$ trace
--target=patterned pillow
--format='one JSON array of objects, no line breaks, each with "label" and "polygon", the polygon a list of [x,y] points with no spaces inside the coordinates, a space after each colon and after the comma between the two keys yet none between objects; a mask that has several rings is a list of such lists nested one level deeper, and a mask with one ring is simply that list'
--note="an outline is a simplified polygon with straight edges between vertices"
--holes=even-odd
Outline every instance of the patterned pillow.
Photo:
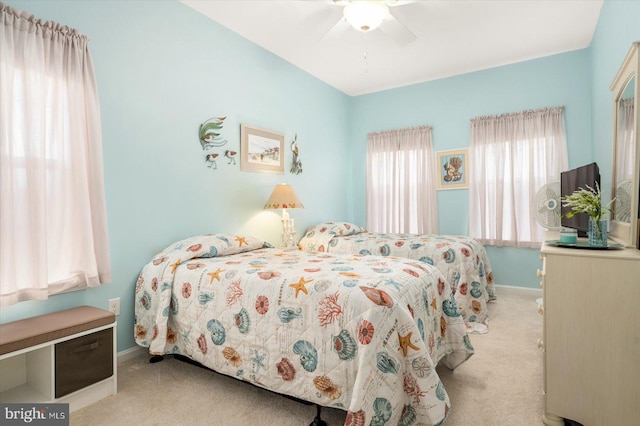
[{"label": "patterned pillow", "polygon": [[366,229],[357,225],[345,222],[324,222],[326,223],[321,223],[308,228],[305,234],[306,237],[310,237],[317,234],[322,234],[338,236],[347,236],[356,234],[366,232]]},{"label": "patterned pillow", "polygon": [[170,255],[183,255],[182,261],[195,258],[205,258],[230,255],[254,250],[269,246],[269,244],[257,238],[232,234],[208,234],[188,238],[177,242],[171,245],[155,256],[154,260],[159,257]]}]

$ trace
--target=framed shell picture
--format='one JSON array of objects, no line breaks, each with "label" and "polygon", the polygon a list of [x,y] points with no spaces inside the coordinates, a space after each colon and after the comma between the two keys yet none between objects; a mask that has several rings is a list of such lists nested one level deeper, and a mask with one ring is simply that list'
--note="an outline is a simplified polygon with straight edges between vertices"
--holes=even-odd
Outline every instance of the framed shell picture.
[{"label": "framed shell picture", "polygon": [[437,190],[458,189],[465,189],[469,187],[469,173],[470,169],[469,158],[469,149],[457,149],[459,150],[442,151],[436,152],[438,180]]},{"label": "framed shell picture", "polygon": [[241,124],[241,156],[240,166],[241,170],[246,171],[269,173],[284,173],[284,143],[285,135],[281,133],[271,131],[251,126],[245,124]]}]

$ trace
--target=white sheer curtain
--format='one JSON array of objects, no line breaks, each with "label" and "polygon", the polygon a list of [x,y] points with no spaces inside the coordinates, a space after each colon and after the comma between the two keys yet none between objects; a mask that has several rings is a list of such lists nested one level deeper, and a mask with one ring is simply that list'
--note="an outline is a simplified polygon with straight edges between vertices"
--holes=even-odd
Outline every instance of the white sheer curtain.
[{"label": "white sheer curtain", "polygon": [[87,286],[96,286],[111,280],[104,191],[100,113],[93,67],[88,48],[88,39],[73,29],[50,21],[45,22],[0,3],[0,305],[5,306],[29,299],[46,299],[49,295]]},{"label": "white sheer curtain", "polygon": [[411,128],[392,130],[368,134],[367,171],[366,177],[367,185],[367,228],[372,232],[421,234],[428,233],[438,233],[438,217],[436,191],[437,173],[435,169],[435,158],[430,126],[420,126]]},{"label": "white sheer curtain", "polygon": [[616,151],[616,171],[615,182],[621,182],[632,179],[634,170],[635,149],[634,126],[634,97],[620,100],[618,114],[619,116],[617,134],[618,138],[618,143]]},{"label": "white sheer curtain", "polygon": [[469,235],[487,245],[525,247],[539,247],[544,237],[544,228],[536,222],[533,201],[536,193],[543,185],[560,179],[560,173],[568,168],[564,106],[495,116],[480,117],[471,120],[470,160],[472,165],[469,194]]}]

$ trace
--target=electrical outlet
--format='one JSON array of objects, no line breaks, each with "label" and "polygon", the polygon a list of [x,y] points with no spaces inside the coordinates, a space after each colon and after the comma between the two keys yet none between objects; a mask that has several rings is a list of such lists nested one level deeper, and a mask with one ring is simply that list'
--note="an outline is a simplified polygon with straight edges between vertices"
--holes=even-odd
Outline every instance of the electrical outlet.
[{"label": "electrical outlet", "polygon": [[108,310],[112,312],[117,316],[120,314],[120,298],[116,298],[114,299],[110,299],[108,302]]}]

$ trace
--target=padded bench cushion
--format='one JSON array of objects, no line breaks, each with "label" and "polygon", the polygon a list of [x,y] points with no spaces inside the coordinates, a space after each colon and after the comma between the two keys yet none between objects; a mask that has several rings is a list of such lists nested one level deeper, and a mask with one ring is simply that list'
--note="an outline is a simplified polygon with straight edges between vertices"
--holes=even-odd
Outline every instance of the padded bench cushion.
[{"label": "padded bench cushion", "polygon": [[66,310],[42,315],[0,325],[0,355],[54,340],[115,322],[115,316],[112,312],[89,306],[81,306]]}]

